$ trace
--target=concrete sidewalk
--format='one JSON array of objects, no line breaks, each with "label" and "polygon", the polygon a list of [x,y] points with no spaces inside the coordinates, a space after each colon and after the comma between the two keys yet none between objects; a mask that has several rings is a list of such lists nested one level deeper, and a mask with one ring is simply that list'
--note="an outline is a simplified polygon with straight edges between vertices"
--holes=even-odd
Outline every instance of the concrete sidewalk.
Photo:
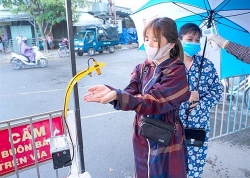
[{"label": "concrete sidewalk", "polygon": [[250,128],[219,138],[210,141],[208,151],[207,162],[204,169],[203,178],[241,178],[250,177]]}]

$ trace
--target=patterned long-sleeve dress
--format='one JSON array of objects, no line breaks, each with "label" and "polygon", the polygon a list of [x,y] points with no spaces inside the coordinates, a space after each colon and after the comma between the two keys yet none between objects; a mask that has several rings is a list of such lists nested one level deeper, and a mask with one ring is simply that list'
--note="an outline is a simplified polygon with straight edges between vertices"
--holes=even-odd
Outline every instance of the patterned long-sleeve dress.
[{"label": "patterned long-sleeve dress", "polygon": [[[187,101],[190,96],[190,92],[188,88],[185,71],[185,67],[179,58],[170,58],[158,65],[147,60],[143,64],[137,65],[132,73],[132,76],[129,85],[124,90],[112,89],[117,91],[118,95],[118,99],[113,102],[115,109],[124,110],[122,111],[134,110],[136,113],[133,126],[133,144],[135,167],[135,178],[186,178],[186,170],[187,166],[186,153],[186,148],[184,142],[184,136],[182,123],[178,119],[175,123],[174,115],[178,109],[181,103]],[[176,126],[176,130],[173,135],[171,143],[166,147],[146,139],[140,135],[141,127],[140,128],[142,116],[146,116],[147,115],[162,120]]]},{"label": "patterned long-sleeve dress", "polygon": [[188,151],[188,160],[189,178],[201,177],[206,160],[208,146],[208,142],[210,129],[210,119],[209,112],[212,107],[216,106],[222,95],[222,86],[213,63],[209,60],[205,58],[203,60],[202,69],[200,74],[200,81],[198,78],[199,74],[199,70],[201,63],[201,56],[195,55],[193,58],[193,63],[189,70],[186,68],[187,77],[190,91],[195,91],[197,86],[197,82],[199,81],[198,90],[200,100],[199,101],[197,106],[190,112],[188,112],[189,108],[189,102],[182,102],[179,113],[180,115],[180,119],[182,120],[184,127],[195,128],[205,128],[206,132],[206,136],[205,141],[202,147],[198,147],[190,146],[187,147]]}]

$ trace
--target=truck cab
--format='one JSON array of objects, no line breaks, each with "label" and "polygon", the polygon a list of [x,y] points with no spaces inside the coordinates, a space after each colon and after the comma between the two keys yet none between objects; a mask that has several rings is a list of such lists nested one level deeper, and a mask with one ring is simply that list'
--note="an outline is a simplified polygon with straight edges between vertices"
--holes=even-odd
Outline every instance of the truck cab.
[{"label": "truck cab", "polygon": [[77,54],[77,55],[81,56],[85,53],[87,53],[91,56],[95,54],[95,52],[103,53],[103,51],[108,51],[112,54],[115,50],[115,45],[118,45],[118,32],[116,33],[110,34],[105,31],[105,29],[103,29],[96,27],[89,27],[84,30],[80,31],[75,35],[74,42],[74,49]]}]

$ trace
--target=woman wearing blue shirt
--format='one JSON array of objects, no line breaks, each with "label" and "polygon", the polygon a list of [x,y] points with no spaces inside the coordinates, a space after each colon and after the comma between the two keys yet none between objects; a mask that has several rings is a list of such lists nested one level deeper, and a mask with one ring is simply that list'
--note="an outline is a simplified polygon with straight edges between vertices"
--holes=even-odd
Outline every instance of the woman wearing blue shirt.
[{"label": "woman wearing blue shirt", "polygon": [[184,54],[184,62],[186,69],[186,74],[191,94],[189,101],[181,103],[179,114],[180,114],[180,118],[183,123],[184,127],[193,128],[201,128],[205,129],[206,135],[204,144],[200,147],[196,146],[187,146],[188,158],[188,177],[190,178],[201,177],[203,172],[203,168],[205,164],[206,160],[208,146],[208,142],[210,129],[210,117],[209,115],[210,109],[216,105],[220,99],[222,95],[222,86],[213,63],[209,59],[203,58],[198,53],[201,49],[200,44],[200,40],[202,33],[200,28],[196,24],[192,23],[187,23],[180,28],[179,34],[179,38],[182,43]]}]

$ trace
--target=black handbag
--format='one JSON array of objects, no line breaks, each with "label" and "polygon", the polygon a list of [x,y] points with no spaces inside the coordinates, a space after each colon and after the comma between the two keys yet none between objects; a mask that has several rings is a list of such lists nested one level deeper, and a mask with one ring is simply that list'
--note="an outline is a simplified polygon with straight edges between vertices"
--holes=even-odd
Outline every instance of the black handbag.
[{"label": "black handbag", "polygon": [[204,143],[206,135],[206,133],[205,129],[201,128],[185,128],[185,134],[186,140],[185,140],[187,145],[190,146],[202,147]]},{"label": "black handbag", "polygon": [[168,123],[155,118],[143,117],[141,124],[141,130],[140,135],[148,139],[164,146],[168,146],[169,144],[172,140],[172,136],[176,129],[174,126]]}]

